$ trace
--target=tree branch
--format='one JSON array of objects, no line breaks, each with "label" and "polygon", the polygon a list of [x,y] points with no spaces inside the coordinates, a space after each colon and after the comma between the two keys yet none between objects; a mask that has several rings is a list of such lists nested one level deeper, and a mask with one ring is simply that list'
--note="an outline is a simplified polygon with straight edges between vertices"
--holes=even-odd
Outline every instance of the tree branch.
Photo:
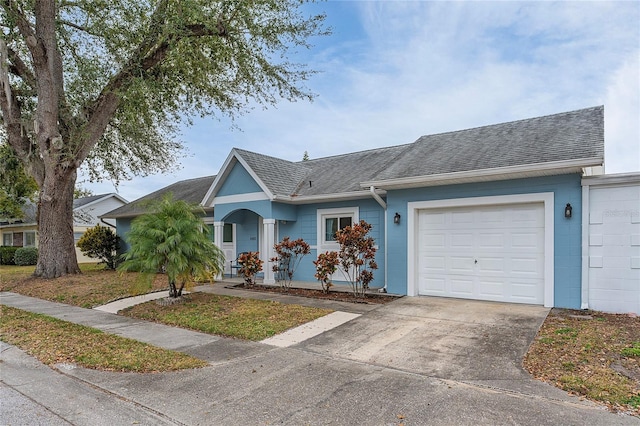
[{"label": "tree branch", "polygon": [[229,34],[220,17],[215,29],[199,24],[185,26],[183,32],[171,34],[163,38],[162,34],[168,2],[163,0],[158,5],[151,18],[149,28],[154,30],[145,39],[137,49],[125,66],[115,75],[103,89],[89,109],[89,119],[85,130],[82,134],[83,141],[79,149],[76,161],[78,165],[86,158],[92,148],[104,132],[120,104],[118,93],[125,87],[137,76],[143,75],[163,61],[176,43],[185,38],[210,36],[227,37]]},{"label": "tree branch", "polygon": [[11,65],[9,68],[13,74],[17,76],[22,79],[25,83],[35,91],[37,85],[35,77],[32,71],[29,67],[11,47],[7,47],[7,55]]}]

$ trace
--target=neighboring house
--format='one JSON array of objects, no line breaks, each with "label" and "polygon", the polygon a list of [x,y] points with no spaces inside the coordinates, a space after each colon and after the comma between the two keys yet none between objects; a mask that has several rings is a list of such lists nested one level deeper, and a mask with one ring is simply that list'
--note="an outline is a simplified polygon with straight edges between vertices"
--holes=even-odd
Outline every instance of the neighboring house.
[{"label": "neighboring house", "polygon": [[[99,216],[118,207],[124,205],[128,202],[119,195],[114,193],[110,193],[75,199],[73,204],[74,224],[74,238],[76,243],[86,230],[98,224],[115,227],[115,221],[100,221]],[[0,234],[2,234],[2,245],[7,246],[26,247],[30,246],[37,247],[38,245],[36,210],[36,204],[28,203],[23,207],[24,217],[20,219],[4,220],[0,221]],[[92,262],[97,261],[83,255],[80,250],[76,248],[76,253],[79,263]]]},{"label": "neighboring house", "polygon": [[[337,229],[364,220],[373,225],[372,233],[378,248],[376,259],[379,266],[372,285],[394,294],[438,296],[532,304],[579,309],[589,303],[582,277],[583,265],[583,177],[602,173],[604,166],[604,110],[602,106],[547,116],[422,137],[413,143],[299,162],[295,162],[234,148],[200,202],[208,209],[215,209],[215,243],[225,247],[227,261],[243,251],[259,251],[264,262],[264,282],[275,282],[268,260],[275,255],[273,245],[284,237],[302,238],[311,245],[312,253],[299,265],[294,280],[315,281],[312,262],[319,253],[339,248],[333,237]],[[632,261],[630,276],[638,272]],[[333,282],[343,281],[338,271]]]},{"label": "neighboring house", "polygon": [[[115,221],[117,228],[117,234],[121,237],[122,241],[121,245],[122,251],[126,251],[128,247],[126,240],[126,234],[130,229],[131,221],[140,215],[146,212],[149,204],[160,200],[165,196],[171,194],[174,200],[181,200],[196,205],[200,203],[211,186],[216,176],[207,176],[204,177],[180,181],[158,190],[131,202],[114,210],[107,212],[101,215],[102,220]],[[204,221],[208,224],[210,228],[213,228],[213,207],[206,207]],[[227,228],[231,227],[230,223]]]}]

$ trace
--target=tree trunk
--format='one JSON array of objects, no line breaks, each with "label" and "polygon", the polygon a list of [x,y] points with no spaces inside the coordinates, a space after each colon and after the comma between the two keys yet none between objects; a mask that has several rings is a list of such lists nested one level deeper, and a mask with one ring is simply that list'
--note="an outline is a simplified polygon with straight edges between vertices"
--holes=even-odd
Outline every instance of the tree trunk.
[{"label": "tree trunk", "polygon": [[59,277],[68,274],[77,274],[81,272],[78,266],[74,242],[73,221],[73,195],[76,177],[76,170],[62,174],[52,172],[45,177],[45,183],[40,189],[38,208],[38,261],[34,276],[50,279]]},{"label": "tree trunk", "polygon": [[169,297],[172,298],[176,298],[179,296],[178,293],[175,282],[169,281]]}]

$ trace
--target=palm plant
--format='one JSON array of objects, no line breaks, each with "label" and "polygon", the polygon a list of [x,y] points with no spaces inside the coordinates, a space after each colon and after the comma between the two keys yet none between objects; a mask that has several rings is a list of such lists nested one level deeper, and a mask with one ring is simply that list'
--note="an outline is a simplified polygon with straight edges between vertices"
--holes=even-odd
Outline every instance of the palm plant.
[{"label": "palm plant", "polygon": [[141,215],[132,222],[131,228],[126,237],[130,247],[129,251],[123,256],[124,262],[119,266],[120,271],[140,271],[150,286],[154,275],[159,272],[166,272],[169,282],[169,297],[176,298],[181,296],[184,288],[199,279],[211,280],[223,270],[224,256],[221,250],[210,241],[208,230],[199,214],[204,214],[203,208],[179,200],[175,202],[170,195],[157,202],[150,204],[148,213]]}]

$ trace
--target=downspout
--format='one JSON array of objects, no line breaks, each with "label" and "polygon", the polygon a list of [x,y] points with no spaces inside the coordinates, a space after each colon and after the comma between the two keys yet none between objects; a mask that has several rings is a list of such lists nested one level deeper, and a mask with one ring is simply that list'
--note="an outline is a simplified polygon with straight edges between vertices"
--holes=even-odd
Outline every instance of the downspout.
[{"label": "downspout", "polygon": [[386,202],[375,192],[375,188],[374,186],[370,186],[370,191],[373,197],[382,207],[385,211],[386,213],[387,207]]},{"label": "downspout", "polygon": [[385,219],[384,224],[385,224],[384,233],[384,268],[385,272],[384,281],[384,286],[380,291],[386,294],[387,290],[387,279],[388,275],[387,260],[387,232],[388,228],[387,217],[387,205],[385,201],[375,192],[375,187],[370,185],[370,191],[373,197],[381,206],[384,210],[384,215]]},{"label": "downspout", "polygon": [[112,228],[117,229],[117,227],[107,222],[101,217],[100,216],[100,221],[106,225]]}]

